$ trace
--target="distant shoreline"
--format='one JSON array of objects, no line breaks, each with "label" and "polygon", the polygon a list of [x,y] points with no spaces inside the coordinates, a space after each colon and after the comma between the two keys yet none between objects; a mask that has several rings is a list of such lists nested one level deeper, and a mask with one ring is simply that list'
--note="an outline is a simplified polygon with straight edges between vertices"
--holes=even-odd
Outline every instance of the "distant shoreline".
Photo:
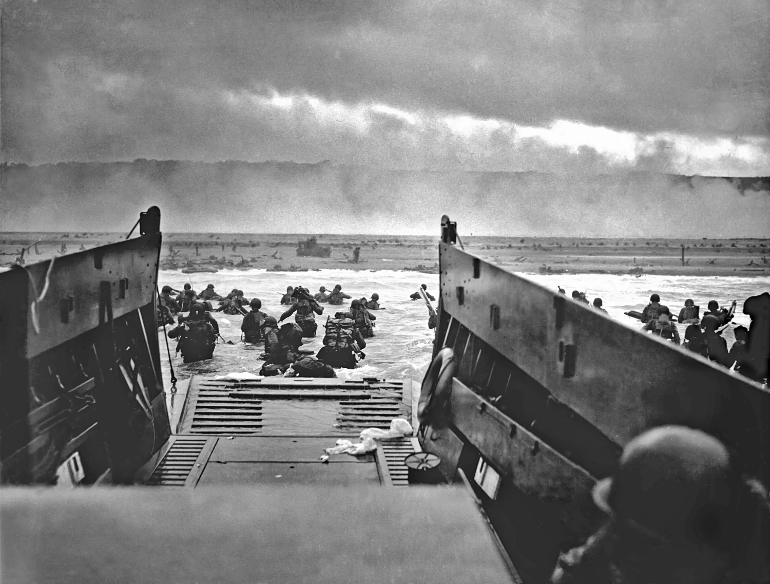
[{"label": "distant shoreline", "polygon": [[[540,274],[579,274],[717,276],[761,277],[770,275],[768,259],[770,240],[757,238],[713,239],[634,238],[474,237],[463,237],[463,243],[468,251],[512,271]],[[307,237],[283,234],[165,233],[161,256],[161,269],[201,268],[206,269],[265,269],[275,271],[306,271],[323,269],[378,270],[406,270],[438,274],[438,236],[318,235],[318,243],[331,248],[330,257],[301,257],[296,254],[298,241]],[[58,255],[65,249],[70,253],[123,239],[118,234],[70,233],[6,233],[0,233],[0,266],[9,267],[18,256],[20,248],[39,242],[24,254],[28,262],[42,261]],[[360,248],[358,264],[354,262],[356,246]],[[685,264],[681,260],[682,244],[685,249]]]},{"label": "distant shoreline", "polygon": [[[301,239],[316,237],[320,243],[333,243],[341,241],[385,241],[394,242],[400,240],[439,240],[439,234],[409,234],[397,235],[374,233],[296,233],[272,232],[268,233],[244,232],[180,232],[163,230],[164,237],[182,240],[219,241],[244,241],[244,239],[268,240],[294,244]],[[520,235],[477,235],[461,233],[461,237],[469,242],[490,241],[518,242],[522,239],[539,242],[552,241],[605,242],[665,242],[676,243],[680,242],[699,243],[764,242],[770,249],[770,237],[722,237],[684,238],[656,236],[646,237],[627,237],[621,238],[584,236]],[[125,238],[127,232],[89,232],[51,230],[47,231],[0,231],[0,240],[29,240],[36,237],[49,241],[59,241],[73,239],[116,241]]]}]

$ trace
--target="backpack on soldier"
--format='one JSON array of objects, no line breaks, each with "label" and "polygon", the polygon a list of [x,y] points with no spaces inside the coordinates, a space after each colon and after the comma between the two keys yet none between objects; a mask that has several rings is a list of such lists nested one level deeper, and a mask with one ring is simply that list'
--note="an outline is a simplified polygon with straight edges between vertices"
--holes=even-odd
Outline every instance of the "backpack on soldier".
[{"label": "backpack on soldier", "polygon": [[273,376],[282,375],[288,369],[289,365],[285,364],[265,363],[260,370],[259,375],[266,376]]},{"label": "backpack on soldier", "polygon": [[277,334],[278,337],[279,345],[287,349],[295,350],[301,345],[303,333],[299,325],[292,323],[287,323],[281,326]]},{"label": "backpack on soldier", "polygon": [[373,325],[369,317],[368,312],[364,309],[358,309],[353,311],[355,326],[364,338],[366,338],[374,336],[373,331]]},{"label": "backpack on soldier", "polygon": [[660,318],[654,321],[654,326],[653,333],[658,336],[664,339],[673,339],[674,337],[673,333],[674,325],[667,319]]},{"label": "backpack on soldier", "polygon": [[310,356],[305,356],[295,362],[292,367],[297,377],[324,378],[333,378],[337,377],[333,368],[326,364]]},{"label": "backpack on soldier", "polygon": [[354,342],[355,320],[348,318],[334,318],[328,318],[325,327],[325,334],[323,340],[323,345],[336,350],[351,349]]},{"label": "backpack on soldier", "polygon": [[266,315],[258,311],[252,311],[245,316],[242,322],[241,329],[244,333],[245,341],[249,343],[258,343],[262,338],[262,334],[261,325]]},{"label": "backpack on soldier", "polygon": [[695,320],[699,321],[699,306],[686,306],[681,310],[681,315],[680,322],[684,323],[686,321]]},{"label": "backpack on soldier", "polygon": [[211,358],[215,346],[216,336],[212,325],[205,320],[187,320],[184,325],[186,330],[185,331],[181,348],[185,361]]}]

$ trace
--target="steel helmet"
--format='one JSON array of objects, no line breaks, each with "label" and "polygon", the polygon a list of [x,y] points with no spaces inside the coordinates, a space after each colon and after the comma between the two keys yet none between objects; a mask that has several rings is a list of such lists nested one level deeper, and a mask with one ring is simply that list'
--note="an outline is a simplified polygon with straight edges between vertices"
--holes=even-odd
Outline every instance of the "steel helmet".
[{"label": "steel helmet", "polygon": [[688,326],[685,331],[685,339],[689,341],[695,338],[701,337],[702,333],[699,325],[693,323]]},{"label": "steel helmet", "polygon": [[196,303],[191,306],[190,311],[190,316],[202,316],[205,312],[205,308],[202,304]]},{"label": "steel helmet", "polygon": [[162,287],[162,293],[170,293],[172,292],[172,288],[169,286],[167,285]]},{"label": "steel helmet", "polygon": [[719,324],[719,319],[715,316],[711,315],[707,315],[703,317],[701,323],[701,327],[708,331],[715,331]]},{"label": "steel helmet", "polygon": [[277,322],[275,318],[276,317],[269,316],[264,319],[263,323],[263,327],[269,327],[267,326],[273,327],[277,327]]},{"label": "steel helmet", "polygon": [[700,545],[705,544],[719,551],[726,551],[734,537],[733,528],[739,478],[732,468],[728,450],[719,440],[699,430],[672,425],[651,429],[634,438],[624,447],[615,476],[598,482],[593,490],[593,498],[598,507],[607,513],[667,542]]},{"label": "steel helmet", "polygon": [[252,298],[250,302],[250,306],[255,309],[260,309],[262,304],[260,299],[256,298]]},{"label": "steel helmet", "polygon": [[374,300],[375,301],[379,299],[379,297],[378,293],[373,293],[371,296],[372,300]]}]

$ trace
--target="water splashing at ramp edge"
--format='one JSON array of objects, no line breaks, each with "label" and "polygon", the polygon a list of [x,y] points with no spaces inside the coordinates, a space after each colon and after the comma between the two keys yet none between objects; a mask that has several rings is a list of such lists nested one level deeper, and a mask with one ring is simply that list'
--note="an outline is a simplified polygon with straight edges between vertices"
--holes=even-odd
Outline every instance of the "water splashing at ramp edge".
[{"label": "water splashing at ramp edge", "polygon": [[[384,310],[373,311],[376,317],[375,337],[367,340],[366,357],[355,370],[336,370],[340,379],[359,379],[366,377],[421,380],[431,360],[433,331],[427,328],[428,314],[423,301],[411,301],[408,296],[424,283],[435,297],[439,294],[439,275],[402,271],[374,271],[328,270],[289,273],[254,270],[250,271],[221,271],[215,274],[183,274],[172,271],[160,271],[159,286],[168,284],[177,289],[189,282],[198,293],[213,283],[219,294],[226,295],[233,288],[242,289],[248,298],[258,297],[262,302],[262,311],[277,318],[289,307],[280,305],[280,299],[287,286],[305,286],[314,294],[321,285],[330,290],[338,283],[350,297],[359,298],[377,292]],[[642,309],[653,292],[658,294],[676,316],[687,298],[693,298],[704,313],[709,300],[715,299],[724,307],[735,299],[738,305],[733,325],[749,325],[750,317],[741,313],[742,303],[748,297],[770,289],[770,278],[654,276],[635,277],[600,274],[550,275],[520,274],[554,291],[560,286],[570,294],[572,290],[586,291],[589,299],[601,297],[605,308],[613,319],[634,328],[640,328],[640,322],[623,315],[625,311]],[[212,360],[183,365],[180,355],[174,356],[174,367],[179,380],[200,373],[221,375],[244,371],[257,374],[264,361],[259,358],[263,346],[253,347],[240,343],[242,316],[213,313],[220,324],[220,332],[225,339],[235,341],[236,345],[218,344]],[[326,317],[348,308],[350,300],[341,306],[323,304],[324,314],[315,318],[320,328],[315,339],[305,339],[304,349],[320,350]],[[163,363],[164,385],[170,387],[169,363]],[[731,326],[723,333],[729,347],[734,340]],[[685,332],[680,325],[680,336]]]}]

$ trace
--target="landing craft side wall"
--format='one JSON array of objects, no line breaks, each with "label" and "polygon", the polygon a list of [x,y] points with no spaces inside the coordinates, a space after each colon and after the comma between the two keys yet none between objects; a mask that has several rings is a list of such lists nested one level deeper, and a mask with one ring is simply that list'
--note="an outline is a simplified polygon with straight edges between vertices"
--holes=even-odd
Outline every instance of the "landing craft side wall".
[{"label": "landing craft side wall", "polygon": [[[462,346],[460,358],[476,338],[498,352],[554,403],[554,410],[572,411],[620,447],[644,429],[661,424],[675,423],[703,429],[719,437],[734,450],[742,470],[759,477],[765,484],[770,483],[770,393],[761,386],[670,343],[624,326],[593,309],[501,269],[447,243],[440,243],[441,314],[438,349],[451,332],[451,324],[455,322],[470,333]],[[587,446],[568,433],[562,437],[574,452]]]},{"label": "landing craft side wall", "polygon": [[[35,304],[39,330],[35,331],[35,322],[31,311],[26,320],[26,335],[14,337],[25,347],[25,358],[32,358],[46,350],[73,338],[106,322],[111,318],[117,318],[140,307],[154,302],[160,243],[160,233],[104,246],[23,267],[27,275],[27,295],[30,301],[42,293],[47,281],[48,288],[42,301]],[[0,289],[5,289],[5,280],[11,273],[0,274]],[[4,301],[14,303],[27,299],[11,296]]]},{"label": "landing craft side wall", "polygon": [[80,454],[88,483],[108,467],[114,480],[125,481],[163,444],[170,432],[161,378],[155,306],[157,273],[162,234],[156,233],[13,270],[0,276],[0,375],[4,381],[0,390],[1,482],[49,482],[57,466],[73,452]]},{"label": "landing craft side wall", "polygon": [[[440,469],[449,482],[467,481],[477,496],[501,542],[525,583],[547,581],[560,552],[580,544],[603,520],[589,493],[596,479],[612,474],[624,444],[643,429],[665,423],[677,423],[704,429],[722,438],[733,450],[742,469],[768,482],[770,471],[770,394],[758,385],[671,344],[626,327],[584,305],[496,267],[446,243],[452,225],[445,220],[445,242],[440,244],[441,291],[434,357],[442,347],[452,347],[457,366],[447,407],[419,428],[422,448],[441,457]],[[487,482],[476,474],[498,478]]]}]

